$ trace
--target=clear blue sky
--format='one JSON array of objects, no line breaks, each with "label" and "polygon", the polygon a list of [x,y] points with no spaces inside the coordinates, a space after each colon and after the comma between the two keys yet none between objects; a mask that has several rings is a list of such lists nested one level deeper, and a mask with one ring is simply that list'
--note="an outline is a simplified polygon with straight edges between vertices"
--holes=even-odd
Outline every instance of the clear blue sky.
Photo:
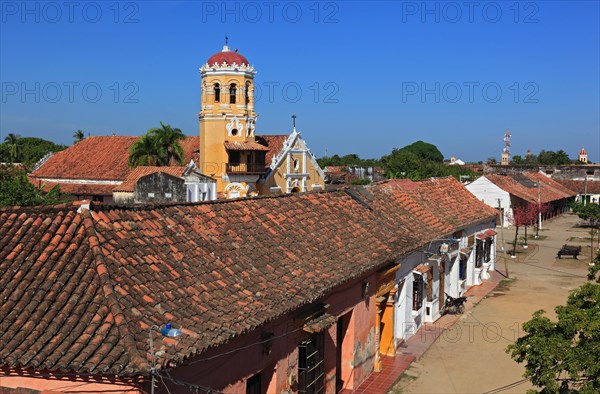
[{"label": "clear blue sky", "polygon": [[298,115],[298,127],[315,155],[357,153],[362,157],[376,157],[420,139],[436,144],[447,158],[453,154],[467,162],[500,155],[507,127],[513,133],[513,154],[563,149],[573,158],[584,145],[592,161],[600,163],[600,10],[598,1],[570,2],[547,1],[533,2],[439,2],[266,2],[176,1],[86,2],[1,1],[0,42],[1,99],[0,128],[2,138],[10,132],[71,144],[73,132],[79,128],[92,135],[139,135],[162,121],[182,129],[188,135],[198,134],[200,67],[210,55],[221,50],[226,32],[231,46],[247,57],[257,70],[256,83],[260,91],[256,107],[260,116],[257,127],[259,134],[290,133],[292,113]]}]

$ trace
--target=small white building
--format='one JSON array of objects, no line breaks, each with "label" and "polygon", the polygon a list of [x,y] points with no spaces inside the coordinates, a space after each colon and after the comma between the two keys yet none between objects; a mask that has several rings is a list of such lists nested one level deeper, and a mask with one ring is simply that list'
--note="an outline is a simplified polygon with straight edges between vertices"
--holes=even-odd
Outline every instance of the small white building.
[{"label": "small white building", "polygon": [[195,163],[191,161],[187,166],[167,166],[163,167],[149,166],[140,166],[133,169],[129,172],[122,183],[113,189],[113,199],[115,203],[122,204],[160,202],[195,202],[215,200],[217,197],[216,180],[200,173]]},{"label": "small white building", "polygon": [[441,317],[441,312],[447,294],[454,298],[463,296],[470,287],[479,285],[484,281],[490,278],[490,272],[495,271],[496,255],[496,234],[494,221],[472,226],[462,231],[457,232],[447,239],[434,240],[430,245],[433,254],[428,257],[422,252],[416,252],[399,262],[400,267],[397,273],[397,299],[395,303],[395,336],[397,345],[411,336],[425,323],[432,323]]},{"label": "small white building", "polygon": [[483,176],[464,186],[474,195],[481,201],[489,206],[499,210],[499,215],[501,219],[500,225],[507,227],[513,214],[510,194],[495,184],[484,176]]}]

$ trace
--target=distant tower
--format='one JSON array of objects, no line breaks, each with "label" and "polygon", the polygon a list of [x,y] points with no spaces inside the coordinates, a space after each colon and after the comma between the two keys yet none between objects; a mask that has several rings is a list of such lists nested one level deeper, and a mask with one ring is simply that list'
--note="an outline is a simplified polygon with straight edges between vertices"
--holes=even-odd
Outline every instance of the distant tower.
[{"label": "distant tower", "polygon": [[254,81],[255,71],[247,59],[235,50],[230,50],[227,37],[222,51],[215,54],[200,68],[201,80],[201,109],[199,114],[200,126],[200,159],[201,171],[217,179],[217,191],[227,198],[243,197],[254,190],[259,177],[265,173],[265,147],[255,142],[255,126],[257,115],[254,109]]},{"label": "distant tower", "polygon": [[510,144],[511,135],[510,130],[507,129],[507,130],[504,137],[505,147],[503,148],[503,152],[501,156],[501,164],[505,166],[509,165],[510,159],[510,152],[511,142]]},{"label": "distant tower", "polygon": [[579,161],[585,164],[589,163],[588,162],[588,158],[587,153],[583,147],[582,147],[579,153]]}]

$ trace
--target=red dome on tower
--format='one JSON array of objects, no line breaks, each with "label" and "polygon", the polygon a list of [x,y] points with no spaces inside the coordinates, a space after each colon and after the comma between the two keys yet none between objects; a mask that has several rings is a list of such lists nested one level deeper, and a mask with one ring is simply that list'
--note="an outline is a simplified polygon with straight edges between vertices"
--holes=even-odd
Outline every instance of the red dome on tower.
[{"label": "red dome on tower", "polygon": [[207,62],[210,67],[216,63],[220,65],[224,63],[228,65],[232,65],[234,63],[238,65],[244,65],[248,66],[249,62],[244,56],[240,54],[236,51],[232,52],[226,44],[222,51],[215,54],[210,57]]}]

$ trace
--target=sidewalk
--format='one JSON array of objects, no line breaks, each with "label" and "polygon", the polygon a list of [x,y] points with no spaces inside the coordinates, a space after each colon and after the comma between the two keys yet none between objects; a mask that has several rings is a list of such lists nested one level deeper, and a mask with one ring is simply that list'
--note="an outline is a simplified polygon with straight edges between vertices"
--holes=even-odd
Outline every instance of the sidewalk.
[{"label": "sidewalk", "polygon": [[[382,356],[382,371],[378,373],[373,373],[353,392],[357,394],[386,394],[400,377],[409,367],[412,362],[420,359],[423,355],[439,337],[444,331],[456,323],[463,315],[444,315],[434,323],[426,323],[412,336],[402,345],[397,349],[395,357],[390,357]],[[491,278],[478,286],[471,287],[465,294],[468,298],[465,307],[465,313],[473,308],[489,293],[495,288],[504,277],[496,271],[490,273]]]}]

